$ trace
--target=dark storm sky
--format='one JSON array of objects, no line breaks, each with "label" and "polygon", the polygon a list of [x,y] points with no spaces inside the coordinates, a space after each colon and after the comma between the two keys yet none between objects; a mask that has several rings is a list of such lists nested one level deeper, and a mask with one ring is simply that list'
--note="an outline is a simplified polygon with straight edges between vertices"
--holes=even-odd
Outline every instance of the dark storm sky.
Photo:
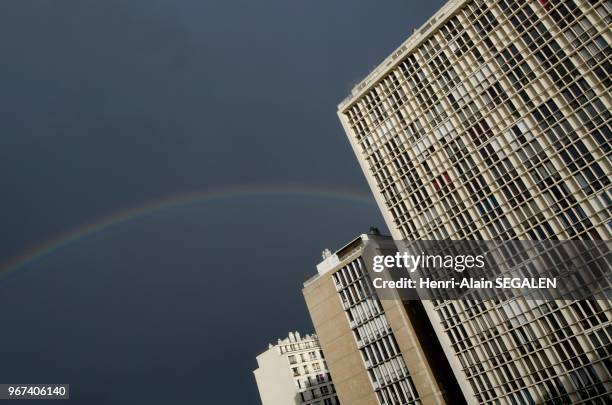
[{"label": "dark storm sky", "polygon": [[[287,0],[237,1],[174,0],[5,0],[0,2],[0,264],[72,228],[127,208],[177,194],[231,185],[264,184],[338,188],[369,192],[336,116],[336,106],[356,83],[442,5],[443,1]],[[306,274],[313,274],[322,247],[337,248],[371,225],[384,226],[375,206],[322,197],[258,196],[219,201],[166,210],[98,233],[74,243],[4,278],[0,277],[0,383],[71,383],[73,404],[142,403],[258,404],[259,400],[252,374],[257,353],[290,330],[311,331],[310,321],[299,289]]]}]

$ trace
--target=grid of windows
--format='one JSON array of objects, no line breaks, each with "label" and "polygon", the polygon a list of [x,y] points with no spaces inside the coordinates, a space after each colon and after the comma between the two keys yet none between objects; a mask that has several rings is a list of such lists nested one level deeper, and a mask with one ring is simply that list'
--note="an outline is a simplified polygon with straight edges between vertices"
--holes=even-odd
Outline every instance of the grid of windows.
[{"label": "grid of windows", "polygon": [[318,340],[315,334],[312,338],[298,339],[294,340],[288,339],[279,343],[278,350],[281,355],[286,355],[302,404],[307,405],[340,405],[330,373],[327,372],[328,368]]},{"label": "grid of windows", "polygon": [[[395,66],[364,88],[364,93],[340,106],[343,122],[365,166],[393,221],[394,235],[406,239],[558,239],[609,240],[612,233],[611,151],[610,72],[612,0],[499,0],[495,1],[473,0],[461,2],[432,33],[395,62]],[[492,302],[437,302],[434,306],[465,375],[479,402],[540,403],[604,403],[612,391],[609,342],[612,311],[609,302]]]},{"label": "grid of windows", "polygon": [[355,339],[380,405],[420,404],[419,396],[405,364],[398,345],[381,304],[372,285],[361,256],[337,271],[332,276]]}]

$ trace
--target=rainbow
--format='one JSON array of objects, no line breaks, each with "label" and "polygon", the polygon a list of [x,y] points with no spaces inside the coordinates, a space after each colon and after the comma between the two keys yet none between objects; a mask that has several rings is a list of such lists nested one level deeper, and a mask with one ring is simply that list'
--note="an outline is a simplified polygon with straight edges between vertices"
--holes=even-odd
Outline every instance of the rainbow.
[{"label": "rainbow", "polygon": [[198,191],[175,195],[166,197],[112,213],[63,232],[37,246],[32,247],[4,264],[0,269],[0,275],[5,276],[41,260],[70,245],[111,227],[121,225],[142,217],[162,211],[191,205],[208,203],[222,200],[262,196],[266,197],[281,196],[291,196],[332,199],[363,204],[375,205],[373,198],[368,194],[334,188],[299,186],[234,186],[202,191]]}]

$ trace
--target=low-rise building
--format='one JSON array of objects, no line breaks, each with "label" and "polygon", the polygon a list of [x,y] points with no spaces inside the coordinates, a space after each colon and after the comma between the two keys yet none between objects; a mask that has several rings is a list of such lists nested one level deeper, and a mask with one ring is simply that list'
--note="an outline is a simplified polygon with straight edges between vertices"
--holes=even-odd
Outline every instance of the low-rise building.
[{"label": "low-rise building", "polygon": [[332,381],[317,335],[306,335],[302,337],[299,332],[290,332],[287,338],[278,340],[275,345],[270,344],[267,350],[257,356],[258,367],[254,372],[262,404],[267,405],[339,405]]}]

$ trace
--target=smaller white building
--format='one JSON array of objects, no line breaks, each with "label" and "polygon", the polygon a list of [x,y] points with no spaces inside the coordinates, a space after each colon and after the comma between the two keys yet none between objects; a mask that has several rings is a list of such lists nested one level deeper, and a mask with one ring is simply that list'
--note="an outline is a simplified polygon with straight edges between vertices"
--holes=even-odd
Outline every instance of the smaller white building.
[{"label": "smaller white building", "polygon": [[275,345],[269,344],[268,350],[257,356],[258,367],[254,372],[262,404],[267,405],[338,405],[339,403],[317,336],[313,334],[302,337],[299,332],[290,332],[287,338],[278,341]]}]

